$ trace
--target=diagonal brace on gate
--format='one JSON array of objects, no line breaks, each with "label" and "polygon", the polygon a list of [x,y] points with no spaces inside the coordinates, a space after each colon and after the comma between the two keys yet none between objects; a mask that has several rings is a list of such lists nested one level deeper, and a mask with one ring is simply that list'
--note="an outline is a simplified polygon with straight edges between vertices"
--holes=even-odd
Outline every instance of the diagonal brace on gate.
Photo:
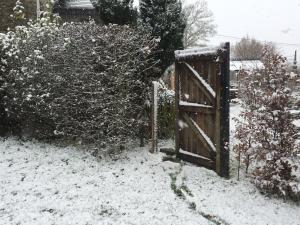
[{"label": "diagonal brace on gate", "polygon": [[209,153],[213,159],[214,158],[216,157],[216,148],[212,141],[211,140],[205,133],[197,124],[196,122],[185,113],[182,113],[182,115],[185,121],[194,133],[199,140],[209,149]]},{"label": "diagonal brace on gate", "polygon": [[193,76],[192,77],[197,81],[196,83],[206,96],[212,104],[214,102],[216,95],[215,91],[212,88],[199,74],[196,70],[192,68],[189,64],[185,62],[185,66],[191,71]]}]

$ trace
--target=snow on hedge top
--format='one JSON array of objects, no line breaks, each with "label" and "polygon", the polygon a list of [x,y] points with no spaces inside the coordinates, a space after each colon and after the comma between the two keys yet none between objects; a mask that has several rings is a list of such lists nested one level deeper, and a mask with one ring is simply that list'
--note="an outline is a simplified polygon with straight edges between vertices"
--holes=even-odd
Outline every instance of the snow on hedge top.
[{"label": "snow on hedge top", "polygon": [[218,51],[224,49],[220,46],[216,46],[218,47],[212,47],[196,48],[192,48],[184,50],[179,50],[175,51],[175,58],[178,59],[187,58],[196,56],[207,55],[213,55],[217,54]]},{"label": "snow on hedge top", "polygon": [[66,8],[79,8],[90,9],[94,9],[94,7],[90,0],[66,0]]},{"label": "snow on hedge top", "polygon": [[231,61],[230,64],[230,70],[233,71],[238,71],[242,69],[246,70],[250,70],[263,69],[264,67],[263,63],[259,60],[245,60],[243,61]]}]

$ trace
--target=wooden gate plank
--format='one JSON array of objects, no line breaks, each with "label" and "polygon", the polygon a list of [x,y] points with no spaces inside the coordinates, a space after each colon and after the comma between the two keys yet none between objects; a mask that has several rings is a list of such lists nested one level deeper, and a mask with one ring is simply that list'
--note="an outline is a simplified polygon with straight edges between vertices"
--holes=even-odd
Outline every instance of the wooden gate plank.
[{"label": "wooden gate plank", "polygon": [[202,104],[186,102],[184,101],[180,101],[179,103],[179,107],[182,111],[195,112],[199,112],[209,114],[213,114],[214,112],[214,107],[212,106]]},{"label": "wooden gate plank", "polygon": [[212,160],[208,158],[192,153],[189,152],[181,149],[179,149],[178,156],[181,159],[198,165],[203,166],[205,167],[213,170],[215,167],[215,162]]},{"label": "wooden gate plank", "polygon": [[216,94],[215,92],[207,82],[200,76],[198,72],[191,67],[188,63],[184,63],[189,70],[191,71],[193,76],[192,77],[197,81],[196,85],[197,84],[201,90],[206,96],[209,100],[209,101],[213,103],[216,96]]},{"label": "wooden gate plank", "polygon": [[205,133],[197,124],[194,120],[189,117],[184,111],[182,114],[182,115],[185,121],[194,133],[199,140],[209,149],[209,153],[214,159],[216,155],[216,148],[211,140]]}]

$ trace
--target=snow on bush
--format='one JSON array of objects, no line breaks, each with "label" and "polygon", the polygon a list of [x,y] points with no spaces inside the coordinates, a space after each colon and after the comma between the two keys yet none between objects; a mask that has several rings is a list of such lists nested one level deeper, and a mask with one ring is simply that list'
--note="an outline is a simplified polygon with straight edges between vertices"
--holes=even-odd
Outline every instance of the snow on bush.
[{"label": "snow on bush", "polygon": [[241,84],[241,95],[243,111],[241,112],[240,119],[237,124],[236,137],[239,141],[234,147],[234,149],[246,166],[247,170],[251,163],[254,167],[252,172],[255,183],[258,187],[267,192],[276,193],[282,196],[291,197],[295,199],[299,198],[300,191],[297,187],[296,177],[294,176],[294,172],[297,168],[295,163],[297,153],[300,147],[296,145],[296,136],[297,132],[292,120],[289,110],[291,106],[292,99],[290,89],[288,89],[286,84],[291,78],[289,74],[286,70],[286,59],[271,51],[270,48],[266,47],[263,56],[264,69],[250,72],[245,71],[241,71],[239,76],[243,77]]},{"label": "snow on bush", "polygon": [[103,145],[119,142],[129,137],[133,137],[137,134],[139,126],[146,121],[141,121],[139,115],[143,110],[144,102],[147,97],[152,77],[157,76],[155,62],[152,56],[152,50],[156,44],[147,33],[124,26],[111,25],[107,26],[97,26],[94,22],[77,24],[69,23],[59,26],[56,20],[45,12],[41,20],[34,23],[30,22],[28,26],[16,27],[15,31],[11,31],[1,37],[0,45],[2,90],[3,96],[2,101],[7,119],[14,122],[14,126],[20,128],[20,133],[37,138],[49,138],[60,137],[74,140],[92,142],[103,142]]},{"label": "snow on bush", "polygon": [[160,81],[160,85],[158,91],[158,134],[159,138],[163,139],[174,138],[175,132],[175,116],[176,118],[175,109],[175,92],[172,90],[167,89],[163,81]]}]

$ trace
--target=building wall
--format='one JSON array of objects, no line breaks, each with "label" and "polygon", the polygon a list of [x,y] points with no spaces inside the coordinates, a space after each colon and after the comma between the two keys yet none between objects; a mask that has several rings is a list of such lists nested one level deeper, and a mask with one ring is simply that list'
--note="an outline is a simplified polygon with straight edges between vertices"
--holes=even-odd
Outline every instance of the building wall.
[{"label": "building wall", "polygon": [[[17,25],[22,25],[20,24],[16,24],[10,16],[12,13],[13,15],[13,9],[17,0],[0,0],[1,5],[0,10],[0,33],[6,32],[8,27],[13,28]],[[89,18],[95,19],[97,21],[96,22],[100,23],[99,17],[96,14],[96,10],[88,12],[84,10],[80,12],[76,11],[73,11],[61,14],[63,21],[70,22],[70,21],[75,22],[80,22],[89,20]],[[21,0],[24,6],[25,10],[24,10],[27,21],[29,19],[35,19],[36,17],[36,0]],[[41,10],[45,10],[45,7],[46,3],[50,0],[40,0],[41,8]]]},{"label": "building wall", "polygon": [[59,8],[55,8],[54,11],[54,13],[58,13],[64,22],[79,22],[90,21],[88,20],[93,19],[98,23],[100,23],[100,20],[98,14],[97,14],[95,9],[77,9]]},{"label": "building wall", "polygon": [[[0,5],[1,3],[0,10],[0,32],[6,32],[8,27],[12,28],[16,26],[18,24],[15,24],[15,23],[10,16],[12,13],[13,15],[13,9],[17,0],[1,0]],[[25,15],[27,19],[32,19],[36,18],[36,0],[21,0],[25,8]],[[40,0],[42,7],[46,4],[47,0]]]},{"label": "building wall", "polygon": [[86,7],[88,6],[85,5],[86,1],[82,1],[81,3],[75,4],[69,4],[63,0],[59,0],[54,6],[53,11],[54,13],[58,13],[64,22],[81,22],[88,21],[92,19],[96,21],[96,23],[100,24],[101,22],[100,17],[96,10],[97,9],[93,7],[92,2],[91,0],[90,2],[90,6]]}]

